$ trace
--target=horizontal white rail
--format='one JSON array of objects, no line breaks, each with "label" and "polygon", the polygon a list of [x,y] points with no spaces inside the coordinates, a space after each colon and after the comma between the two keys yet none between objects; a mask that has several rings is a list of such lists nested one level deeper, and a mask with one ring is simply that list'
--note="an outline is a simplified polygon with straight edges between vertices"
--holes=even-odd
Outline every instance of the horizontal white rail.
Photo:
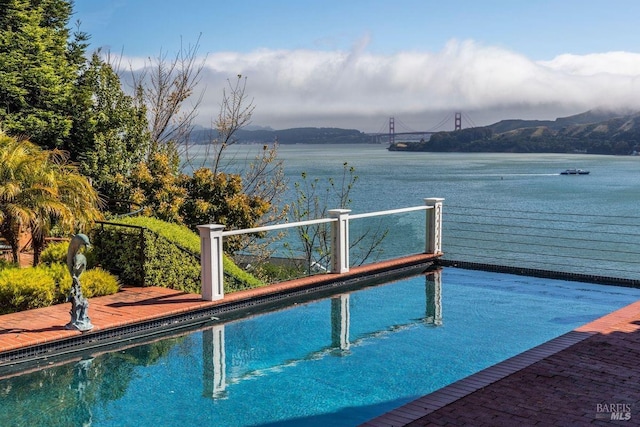
[{"label": "horizontal white rail", "polygon": [[433,206],[417,206],[413,207],[403,208],[381,211],[366,213],[350,215],[349,218],[352,219],[358,219],[371,217],[402,213],[425,210],[433,209]]},{"label": "horizontal white rail", "polygon": [[[272,225],[238,230],[231,230],[222,232],[223,237],[245,234],[257,233],[284,229],[302,226],[335,222],[339,220],[336,218],[324,218],[322,219],[317,219]],[[357,214],[349,215],[349,219],[357,219],[394,214],[432,209],[432,206],[414,206],[416,207],[411,207]]]},{"label": "horizontal white rail", "polygon": [[310,220],[288,223],[258,227],[247,229],[235,230],[223,231],[222,234],[224,236],[231,236],[235,235],[256,233],[296,227],[300,226],[311,225],[333,222],[337,221],[337,218],[325,218],[321,219]]}]

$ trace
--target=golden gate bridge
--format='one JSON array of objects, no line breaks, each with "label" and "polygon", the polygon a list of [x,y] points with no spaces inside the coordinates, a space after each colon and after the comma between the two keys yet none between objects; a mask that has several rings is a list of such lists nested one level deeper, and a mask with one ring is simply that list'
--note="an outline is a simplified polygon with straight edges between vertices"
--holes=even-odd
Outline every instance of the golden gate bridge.
[{"label": "golden gate bridge", "polygon": [[[380,143],[387,142],[393,145],[396,141],[396,136],[413,136],[415,137],[410,139],[427,139],[435,133],[447,130],[445,127],[451,121],[452,117],[454,121],[454,131],[461,130],[463,117],[473,128],[475,125],[469,117],[461,112],[456,112],[451,114],[450,114],[430,129],[425,131],[418,131],[410,128],[399,120],[394,117],[390,117],[388,123],[388,132],[384,132],[382,128],[379,132],[370,134],[376,142]],[[396,123],[400,125],[399,129],[396,131]]]}]

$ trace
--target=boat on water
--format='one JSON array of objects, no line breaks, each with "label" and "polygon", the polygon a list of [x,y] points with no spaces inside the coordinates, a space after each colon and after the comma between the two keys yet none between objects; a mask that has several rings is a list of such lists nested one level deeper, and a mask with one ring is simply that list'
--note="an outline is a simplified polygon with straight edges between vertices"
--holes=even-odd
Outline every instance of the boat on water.
[{"label": "boat on water", "polygon": [[589,171],[581,169],[569,168],[571,169],[567,169],[564,171],[560,172],[561,175],[586,175],[590,173]]}]

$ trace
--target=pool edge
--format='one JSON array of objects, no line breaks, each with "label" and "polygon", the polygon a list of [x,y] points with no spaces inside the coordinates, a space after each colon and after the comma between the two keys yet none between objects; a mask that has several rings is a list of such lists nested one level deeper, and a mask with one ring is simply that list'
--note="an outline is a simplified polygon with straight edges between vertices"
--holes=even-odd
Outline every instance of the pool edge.
[{"label": "pool edge", "polygon": [[355,286],[363,281],[372,284],[424,272],[430,268],[437,257],[431,254],[417,254],[352,268],[347,274],[322,274],[270,285],[265,287],[231,293],[219,301],[203,301],[200,296],[163,288],[128,288],[118,294],[90,299],[89,315],[94,326],[93,330],[84,333],[63,328],[69,319],[68,304],[63,304],[0,316],[0,371],[19,369],[20,365],[65,355],[71,355],[112,345],[116,343],[161,334],[168,331],[182,329],[210,321],[224,315],[282,303],[295,298],[313,298]]}]

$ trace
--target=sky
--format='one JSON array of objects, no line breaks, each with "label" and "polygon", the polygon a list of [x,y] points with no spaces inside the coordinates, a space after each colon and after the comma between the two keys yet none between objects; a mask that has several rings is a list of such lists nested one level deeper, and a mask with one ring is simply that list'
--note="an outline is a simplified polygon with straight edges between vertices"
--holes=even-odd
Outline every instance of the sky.
[{"label": "sky", "polygon": [[255,108],[250,124],[280,129],[299,127],[339,127],[371,132],[387,132],[390,117],[394,117],[396,130],[452,130],[454,112],[462,112],[463,127],[487,125],[505,119],[529,119],[552,120],[593,109],[640,110],[640,0],[278,0],[75,0],[73,22],[91,36],[89,49],[117,56],[129,69],[138,70],[160,55],[174,56],[182,49],[195,47],[204,67],[196,95],[202,98],[196,122],[207,127],[217,116],[225,87],[239,75],[246,77],[246,91]]}]

